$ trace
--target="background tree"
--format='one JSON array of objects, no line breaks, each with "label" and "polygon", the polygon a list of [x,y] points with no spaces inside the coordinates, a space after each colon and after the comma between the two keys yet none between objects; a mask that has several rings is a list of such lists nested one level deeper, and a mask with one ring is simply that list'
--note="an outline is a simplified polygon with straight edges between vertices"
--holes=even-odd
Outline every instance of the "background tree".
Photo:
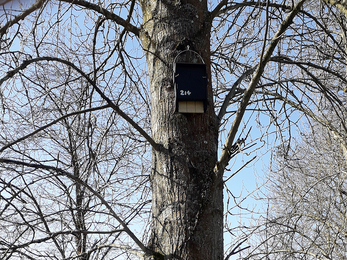
[{"label": "background tree", "polygon": [[313,134],[310,127],[308,132],[302,134],[298,141],[292,144],[290,151],[279,149],[277,155],[277,161],[269,178],[267,198],[269,202],[268,211],[266,217],[260,221],[255,238],[256,244],[245,259],[345,259],[346,251],[346,161],[340,145],[329,131],[320,125],[313,123]]},{"label": "background tree", "polygon": [[[39,258],[86,259],[115,258],[123,254],[126,259],[130,253],[149,259],[223,259],[223,216],[231,215],[228,207],[223,211],[223,188],[230,176],[223,180],[229,162],[241,151],[251,152],[266,144],[270,146],[291,137],[292,126],[296,126],[298,116],[304,114],[311,116],[315,107],[328,103],[340,116],[344,110],[339,96],[347,79],[340,68],[345,66],[346,51],[341,45],[346,36],[330,28],[336,24],[326,24],[324,12],[328,10],[338,18],[339,14],[331,4],[312,7],[311,2],[302,0],[296,3],[256,2],[159,1],[119,2],[74,0],[50,1],[39,0],[34,3],[8,3],[2,6],[0,35],[1,39],[1,149],[1,241],[2,258]],[[206,65],[208,77],[208,104],[205,114],[183,114],[175,112],[175,93],[173,83],[173,64],[176,56],[189,48],[199,54]],[[236,242],[226,253],[226,259],[241,250],[242,240]],[[329,59],[321,58],[329,52]]]},{"label": "background tree", "polygon": [[[304,126],[299,132],[295,142],[285,143],[275,150],[274,156],[275,162],[272,167],[267,186],[267,192],[261,196],[266,198],[268,207],[264,216],[254,228],[255,235],[254,246],[243,258],[250,259],[345,259],[346,255],[345,227],[346,217],[345,199],[346,165],[346,93],[339,90],[347,85],[334,82],[334,77],[327,76],[319,79],[322,86],[326,86],[342,106],[336,106],[331,100],[327,102],[322,100],[319,95],[313,95],[311,101],[315,106],[304,107],[300,104],[290,103],[306,114],[305,120],[300,120]],[[319,27],[328,33],[330,40],[325,38],[320,44],[314,33],[310,38],[318,44],[314,55],[321,64],[327,61],[340,60],[335,65],[336,75],[340,76],[345,75],[346,23],[345,15],[333,12],[329,7],[324,13],[319,14],[319,9],[311,8],[316,17],[322,17]]]}]

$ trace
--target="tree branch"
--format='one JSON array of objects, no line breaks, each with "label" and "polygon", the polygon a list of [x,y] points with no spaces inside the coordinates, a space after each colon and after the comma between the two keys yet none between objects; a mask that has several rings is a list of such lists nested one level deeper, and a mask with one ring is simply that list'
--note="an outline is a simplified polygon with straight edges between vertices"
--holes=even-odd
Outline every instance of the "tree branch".
[{"label": "tree branch", "polygon": [[347,145],[345,137],[334,127],[332,125],[328,120],[325,120],[321,118],[315,113],[309,109],[305,108],[300,104],[290,100],[277,93],[267,92],[265,94],[273,96],[274,98],[278,100],[282,100],[284,102],[297,110],[302,112],[307,116],[314,120],[328,129],[328,131],[332,134],[335,139],[339,140],[346,162],[347,162]]},{"label": "tree branch", "polygon": [[225,116],[226,112],[227,109],[231,100],[235,95],[236,88],[240,85],[245,78],[255,72],[256,67],[252,67],[254,68],[249,69],[242,74],[233,85],[232,87],[225,98],[218,114],[219,125],[220,125],[222,118]]},{"label": "tree branch", "polygon": [[0,248],[0,250],[15,250],[29,246],[33,244],[38,244],[52,239],[60,235],[67,235],[86,234],[110,234],[117,233],[125,231],[124,229],[115,229],[117,230],[103,231],[96,231],[80,230],[76,231],[72,230],[66,231],[53,232],[48,235],[50,236],[39,238],[40,239],[35,239],[25,243],[17,245],[9,246],[5,248]]},{"label": "tree branch", "polygon": [[322,0],[328,4],[335,6],[343,13],[347,16],[347,1],[343,0]]},{"label": "tree branch", "polygon": [[317,85],[317,86],[321,88],[319,89],[322,94],[326,96],[328,100],[332,99],[336,101],[339,105],[343,105],[341,101],[330,89],[326,87],[321,83],[319,79],[310,72],[308,70],[305,66],[310,67],[321,70],[328,73],[333,75],[337,78],[344,82],[347,85],[347,81],[345,77],[344,77],[340,74],[327,68],[317,65],[311,62],[295,61],[294,61],[287,57],[283,56],[277,56],[271,58],[271,61],[274,61],[286,64],[293,64],[297,66],[301,69],[306,72]]},{"label": "tree branch", "polygon": [[21,20],[23,20],[29,15],[33,12],[37,10],[42,7],[46,0],[39,0],[36,2],[22,13],[14,17],[15,18],[7,22],[4,26],[0,28],[0,40],[2,37],[6,32],[8,28],[17,23]]},{"label": "tree branch", "polygon": [[215,174],[222,175],[226,166],[228,165],[230,157],[229,155],[229,151],[233,144],[236,134],[238,130],[247,107],[250,99],[255,89],[258,84],[263,73],[266,65],[269,61],[273,52],[277,45],[280,40],[281,36],[287,29],[292,23],[294,18],[295,17],[306,0],[301,0],[294,6],[292,10],[289,14],[281,24],[278,30],[273,37],[267,49],[262,56],[260,61],[248,87],[245,91],[242,99],[229,132],[220,159],[217,163],[214,169]]},{"label": "tree branch", "polygon": [[3,158],[0,158],[0,163],[7,164],[18,165],[36,169],[39,169],[54,172],[59,176],[64,176],[82,185],[88,189],[92,194],[98,198],[101,202],[109,211],[112,215],[120,224],[124,230],[130,237],[141,249],[145,253],[149,254],[153,254],[153,252],[145,246],[129,228],[127,224],[123,221],[103,197],[101,194],[96,191],[87,183],[82,180],[78,177],[60,168],[42,164],[37,164],[20,161]]},{"label": "tree branch", "polygon": [[111,108],[132,126],[150,143],[153,148],[158,151],[162,151],[163,147],[155,142],[143,128],[142,128],[125,113],[110,99],[106,96],[91,78],[73,63],[69,61],[62,59],[54,57],[38,57],[33,59],[24,61],[20,66],[15,69],[11,71],[7,72],[6,76],[0,79],[0,86],[5,81],[11,78],[21,70],[25,69],[28,65],[36,62],[43,61],[54,61],[59,62],[71,67],[83,76],[87,80],[89,84],[91,84],[96,91],[107,103]]},{"label": "tree branch", "polygon": [[77,5],[85,7],[91,10],[93,10],[103,15],[108,19],[113,21],[122,26],[128,31],[131,32],[137,36],[139,36],[140,29],[133,25],[129,22],[129,17],[125,20],[119,16],[107,10],[107,9],[93,3],[87,2],[89,1],[79,0],[61,0],[59,1],[70,3],[74,5]]},{"label": "tree branch", "polygon": [[210,13],[211,20],[213,20],[219,13],[221,9],[227,5],[228,1],[229,0],[222,0]]},{"label": "tree branch", "polygon": [[[229,11],[237,9],[242,7],[257,6],[266,6],[268,2],[250,1],[244,1],[240,3],[233,3],[228,6],[228,1],[222,0],[210,13],[210,22],[221,14],[227,13]],[[282,8],[280,9],[291,11],[293,7],[282,4],[274,3],[268,3],[268,6],[271,7]]]},{"label": "tree branch", "polygon": [[28,134],[0,148],[0,153],[4,151],[6,149],[28,138],[42,131],[51,126],[68,117],[76,115],[90,112],[104,109],[110,107],[110,105],[109,104],[102,106],[88,109],[80,111],[70,113],[63,116],[47,124]]}]

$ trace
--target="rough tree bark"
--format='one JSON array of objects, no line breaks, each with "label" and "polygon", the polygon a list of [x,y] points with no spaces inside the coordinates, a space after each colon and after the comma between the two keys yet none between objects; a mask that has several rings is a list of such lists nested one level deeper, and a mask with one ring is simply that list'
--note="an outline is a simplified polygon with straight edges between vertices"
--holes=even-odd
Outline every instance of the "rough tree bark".
[{"label": "rough tree bark", "polygon": [[174,1],[143,0],[142,7],[144,20],[141,35],[141,40],[145,49],[150,82],[152,118],[152,136],[157,143],[162,145],[165,149],[153,152],[151,180],[153,196],[153,213],[152,232],[149,247],[156,252],[156,256],[148,256],[147,259],[153,259],[216,260],[223,259],[223,186],[221,177],[214,177],[213,169],[217,161],[217,143],[218,127],[213,105],[211,79],[208,84],[208,102],[207,111],[202,114],[183,114],[175,113],[175,96],[173,82],[173,60],[179,52],[188,48],[195,51],[201,55],[207,67],[208,77],[210,77],[210,26],[208,22],[207,1],[203,0]]}]

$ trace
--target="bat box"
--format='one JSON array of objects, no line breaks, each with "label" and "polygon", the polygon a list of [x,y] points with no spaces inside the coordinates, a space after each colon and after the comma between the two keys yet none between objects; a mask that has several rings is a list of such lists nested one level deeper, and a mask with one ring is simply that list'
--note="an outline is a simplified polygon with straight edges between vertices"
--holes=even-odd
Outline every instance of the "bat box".
[{"label": "bat box", "polygon": [[205,113],[207,106],[207,78],[206,65],[198,63],[174,63],[174,82],[176,94],[176,111],[180,113]]}]

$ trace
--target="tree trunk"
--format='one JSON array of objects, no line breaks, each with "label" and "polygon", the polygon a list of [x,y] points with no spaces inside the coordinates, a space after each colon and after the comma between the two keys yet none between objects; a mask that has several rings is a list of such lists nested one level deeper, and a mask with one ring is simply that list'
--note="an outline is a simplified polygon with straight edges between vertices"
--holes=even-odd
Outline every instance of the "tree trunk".
[{"label": "tree trunk", "polygon": [[[150,79],[152,134],[155,141],[165,147],[166,151],[153,151],[151,180],[153,196],[153,214],[151,240],[148,247],[157,252],[157,256],[148,256],[147,259],[222,260],[223,256],[223,188],[222,178],[214,176],[213,169],[217,160],[218,127],[213,104],[210,74],[210,24],[205,24],[208,14],[206,0],[178,1],[143,0],[142,9],[144,18],[141,39],[146,52],[148,70]],[[201,114],[182,114],[175,112],[175,94],[173,82],[173,61],[179,52],[189,47],[201,55],[206,65],[209,79],[208,88],[208,103],[206,112]]]}]

